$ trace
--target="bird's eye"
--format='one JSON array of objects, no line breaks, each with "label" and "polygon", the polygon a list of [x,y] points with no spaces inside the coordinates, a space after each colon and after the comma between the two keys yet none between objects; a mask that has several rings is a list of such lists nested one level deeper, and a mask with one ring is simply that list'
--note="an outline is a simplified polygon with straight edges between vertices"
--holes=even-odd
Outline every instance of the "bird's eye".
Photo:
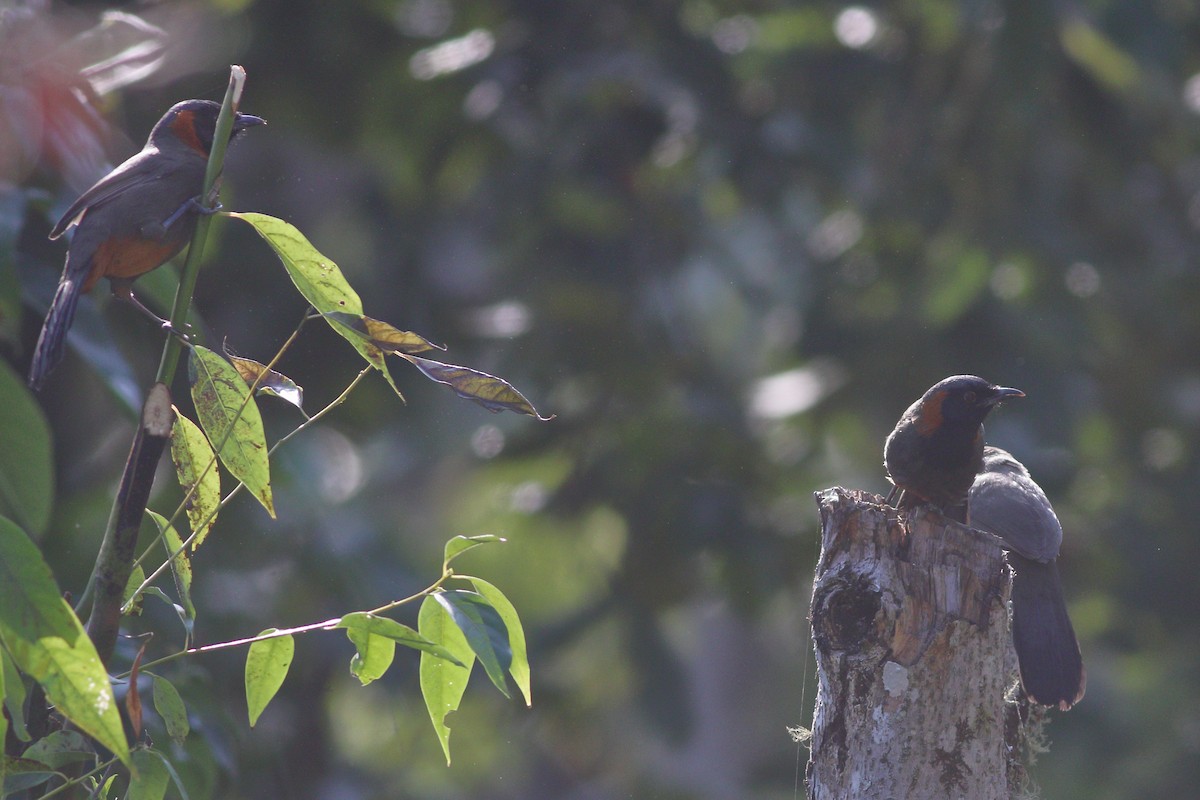
[{"label": "bird's eye", "polygon": [[976,400],[976,396],[975,392],[971,391],[967,391],[964,395],[965,402],[969,404],[973,404]]}]

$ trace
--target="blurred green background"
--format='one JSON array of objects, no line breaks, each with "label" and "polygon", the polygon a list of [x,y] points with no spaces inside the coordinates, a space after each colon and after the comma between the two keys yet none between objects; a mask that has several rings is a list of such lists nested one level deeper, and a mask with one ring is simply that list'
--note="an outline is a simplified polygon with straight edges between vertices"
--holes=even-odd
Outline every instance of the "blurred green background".
[{"label": "blurred green background", "polygon": [[[1067,531],[1060,564],[1089,674],[1087,697],[1073,712],[1055,715],[1034,774],[1046,798],[1181,798],[1200,786],[1200,536],[1200,8],[1184,1],[1059,3],[923,0],[871,4],[610,0],[219,0],[118,6],[148,27],[92,4],[4,3],[0,24],[0,335],[5,356],[23,372],[64,252],[44,234],[101,163],[129,155],[165,108],[183,97],[221,98],[230,62],[250,73],[242,109],[270,120],[231,149],[225,206],[285,217],[342,267],[372,315],[449,345],[449,359],[509,378],[554,422],[491,415],[394,364],[407,406],[376,376],[324,423],[281,449],[275,468],[277,523],[246,497],[228,509],[195,561],[201,644],[324,619],[406,595],[436,578],[443,540],[455,534],[499,533],[511,541],[464,556],[461,567],[502,587],[524,617],[534,677],[532,710],[507,702],[477,675],[453,724],[454,765],[446,768],[418,692],[415,656],[402,653],[386,678],[362,689],[346,668],[353,648],[340,632],[302,637],[288,682],[253,731],[245,724],[241,650],[210,655],[166,669],[190,707],[195,735],[171,751],[195,798],[794,798],[803,758],[784,726],[810,723],[815,677],[805,619],[818,538],[813,491],[835,484],[884,492],[882,441],[903,409],[938,378],[967,371],[1027,392],[988,421],[988,439],[1021,457],[1051,497]],[[101,343],[85,358],[70,356],[40,399],[54,432],[58,490],[53,520],[40,541],[62,586],[78,593],[90,567],[133,428],[119,394],[151,380],[160,342],[141,318],[95,292],[80,321]],[[218,222],[196,298],[211,343],[266,362],[305,310],[276,260],[251,231]],[[310,412],[332,399],[360,367],[345,343],[314,325],[279,368],[304,385]],[[170,609],[152,607],[134,629],[157,628],[159,655],[179,645]],[[87,74],[99,95],[81,103],[69,90],[83,69],[119,52],[124,60]],[[282,435],[300,421],[287,405],[263,403],[269,434]],[[153,507],[172,508],[169,474]]]}]

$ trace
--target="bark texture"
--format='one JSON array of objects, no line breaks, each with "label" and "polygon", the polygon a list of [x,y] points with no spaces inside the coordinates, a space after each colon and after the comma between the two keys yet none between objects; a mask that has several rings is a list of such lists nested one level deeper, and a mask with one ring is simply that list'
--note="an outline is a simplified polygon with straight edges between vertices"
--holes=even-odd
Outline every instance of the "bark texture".
[{"label": "bark texture", "polygon": [[1022,707],[1010,698],[1016,677],[1006,605],[1011,575],[996,539],[921,508],[905,513],[886,506],[878,495],[834,488],[816,494],[822,522],[822,548],[815,581],[811,612],[819,681],[806,790],[811,800],[892,800],[938,798],[993,800],[1018,797],[1025,782]]}]

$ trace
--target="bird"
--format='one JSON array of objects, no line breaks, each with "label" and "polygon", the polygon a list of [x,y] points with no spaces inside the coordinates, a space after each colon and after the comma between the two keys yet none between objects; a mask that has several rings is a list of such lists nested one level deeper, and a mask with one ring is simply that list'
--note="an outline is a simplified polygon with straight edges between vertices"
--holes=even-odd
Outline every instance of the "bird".
[{"label": "bird", "polygon": [[930,388],[904,412],[885,442],[884,463],[888,478],[895,485],[888,502],[899,492],[899,506],[908,508],[921,503],[936,507],[947,517],[963,523],[968,523],[968,495],[976,476],[983,468],[984,436],[983,421],[1001,401],[1025,396],[1022,390],[998,386],[974,375],[956,375],[941,380]]},{"label": "bird", "polygon": [[1007,557],[1013,573],[1011,590],[1012,628],[1022,686],[1027,696],[1037,703],[1066,711],[1081,700],[1086,688],[1086,674],[1081,653],[1067,610],[1056,561],[1063,536],[1062,527],[1041,487],[1034,481],[1025,466],[1003,449],[986,445],[983,455],[983,468],[975,477],[968,499],[970,526],[999,536],[1009,548]]},{"label": "bird", "polygon": [[[132,294],[131,285],[137,277],[158,267],[178,254],[191,237],[200,213],[210,213],[200,203],[207,163],[214,138],[220,105],[209,100],[193,99],[176,103],[155,124],[143,149],[107,174],[74,201],[48,235],[53,241],[75,226],[58,286],[48,311],[33,356],[28,381],[31,388],[38,391],[63,357],[66,334],[72,323],[80,294],[89,290],[103,277],[108,277],[113,295],[132,303],[155,319],[159,319]],[[236,112],[230,136],[231,140],[250,127],[266,124],[261,117]]]}]

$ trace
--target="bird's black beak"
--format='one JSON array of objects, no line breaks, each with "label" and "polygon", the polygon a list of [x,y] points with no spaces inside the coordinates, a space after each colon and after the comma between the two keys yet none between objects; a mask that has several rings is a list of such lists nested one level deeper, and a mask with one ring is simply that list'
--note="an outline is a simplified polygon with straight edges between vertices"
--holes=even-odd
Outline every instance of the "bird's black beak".
[{"label": "bird's black beak", "polygon": [[991,396],[984,401],[988,406],[994,406],[1007,399],[1025,397],[1025,393],[1019,389],[1003,387],[995,387]]},{"label": "bird's black beak", "polygon": [[247,114],[237,113],[234,120],[233,129],[234,134],[239,133],[251,127],[259,125],[267,125],[266,120],[257,116]]}]

